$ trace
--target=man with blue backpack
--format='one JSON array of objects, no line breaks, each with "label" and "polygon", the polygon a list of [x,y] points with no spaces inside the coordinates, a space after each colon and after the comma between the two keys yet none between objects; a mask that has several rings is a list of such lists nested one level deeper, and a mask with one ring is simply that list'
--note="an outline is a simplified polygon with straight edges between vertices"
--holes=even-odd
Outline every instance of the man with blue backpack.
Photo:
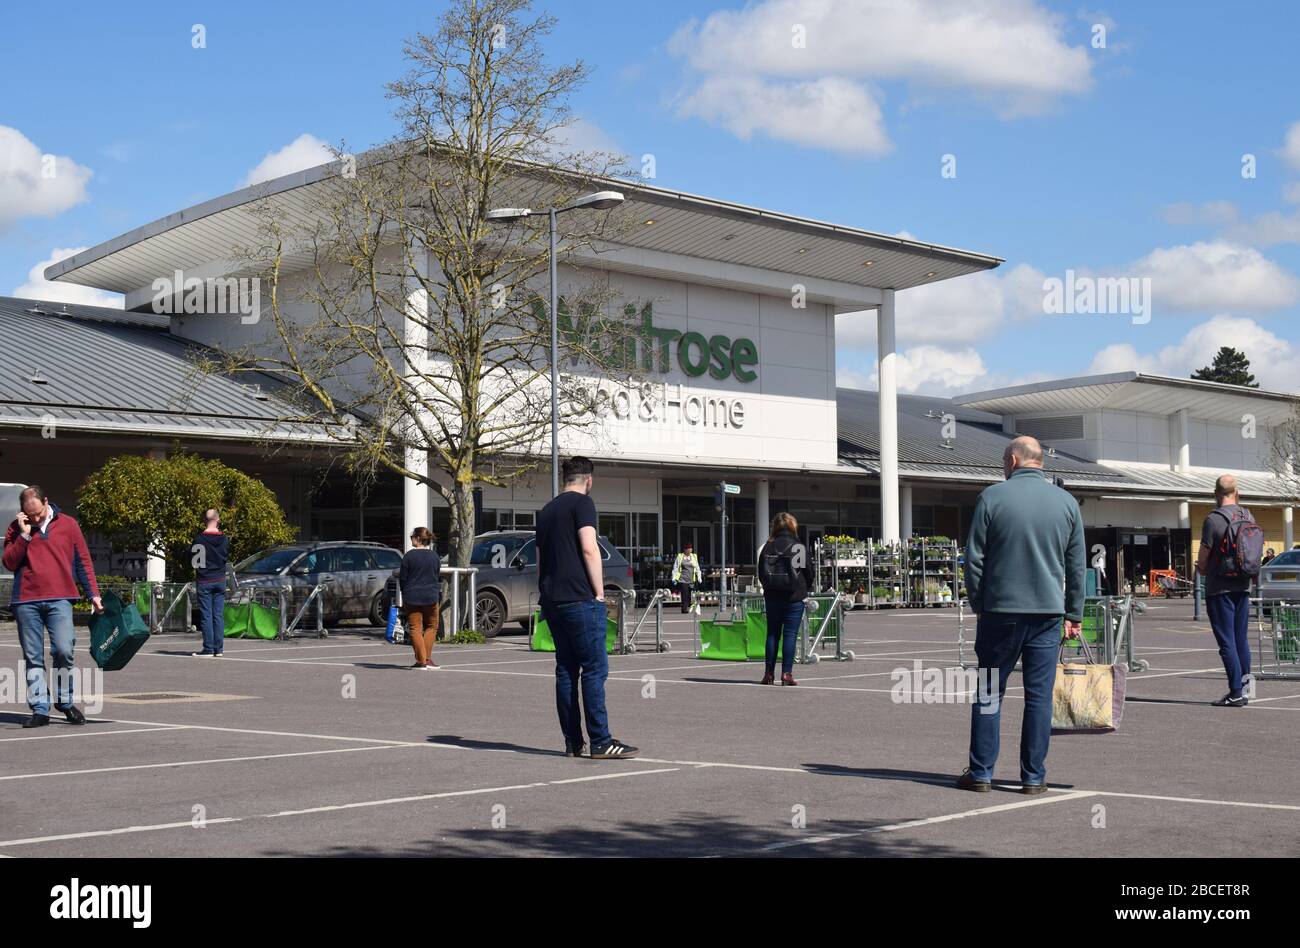
[{"label": "man with blue backpack", "polygon": [[1216,508],[1204,520],[1197,564],[1197,572],[1205,578],[1205,598],[1206,608],[1228,679],[1229,693],[1212,704],[1221,707],[1245,707],[1250,700],[1243,689],[1245,681],[1249,680],[1251,659],[1248,638],[1251,585],[1259,573],[1264,549],[1264,534],[1248,510],[1240,505],[1237,481],[1233,475],[1224,474],[1217,479],[1215,487]]}]

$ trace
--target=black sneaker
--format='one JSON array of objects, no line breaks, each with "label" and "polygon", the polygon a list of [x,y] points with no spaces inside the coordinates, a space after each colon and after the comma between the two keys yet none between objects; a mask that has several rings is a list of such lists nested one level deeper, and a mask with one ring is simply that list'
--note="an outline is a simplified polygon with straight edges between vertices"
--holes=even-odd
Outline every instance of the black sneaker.
[{"label": "black sneaker", "polygon": [[590,755],[591,759],[628,759],[638,757],[639,749],[624,743],[616,739],[612,739],[610,743],[600,748],[593,748]]},{"label": "black sneaker", "polygon": [[1212,706],[1225,707],[1244,707],[1248,705],[1248,700],[1244,695],[1234,698],[1229,695],[1226,695],[1220,699],[1212,702]]},{"label": "black sneaker", "polygon": [[957,788],[974,792],[990,792],[992,788],[991,781],[983,781],[975,779],[968,768],[959,776],[955,782]]},{"label": "black sneaker", "polygon": [[85,725],[86,719],[82,711],[71,704],[66,708],[60,708],[56,709],[63,712],[68,723],[72,725]]},{"label": "black sneaker", "polygon": [[582,757],[586,748],[586,744],[581,742],[576,744],[566,742],[566,746],[564,756],[570,758],[575,758]]},{"label": "black sneaker", "polygon": [[50,720],[48,714],[33,714],[22,724],[23,728],[32,728],[45,726],[49,724]]}]

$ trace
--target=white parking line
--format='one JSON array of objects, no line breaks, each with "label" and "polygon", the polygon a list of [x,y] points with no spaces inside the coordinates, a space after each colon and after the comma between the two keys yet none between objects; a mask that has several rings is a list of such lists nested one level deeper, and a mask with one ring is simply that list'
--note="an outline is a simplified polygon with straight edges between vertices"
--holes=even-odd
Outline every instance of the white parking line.
[{"label": "white parking line", "polygon": [[[206,826],[282,818],[468,796],[543,788],[551,786],[611,779],[624,779],[680,771],[678,767],[645,770],[613,772],[578,778],[442,792],[329,805],[239,817],[210,818],[205,821]],[[194,828],[190,821],[125,827],[108,830],[90,831],[0,841],[0,848],[41,844],[45,843],[184,828]]]},{"label": "white parking line", "polygon": [[1092,796],[1092,791],[1077,791],[1056,795],[986,807],[944,815],[873,827],[855,831],[822,835],[784,841],[760,847],[759,852],[770,852],[798,846],[810,845],[867,835],[911,829],[989,814],[1009,811]]},{"label": "white parking line", "polygon": [[25,741],[40,741],[71,738],[97,737],[157,731],[180,730],[188,729],[190,725],[160,725],[152,727],[123,729],[109,731],[87,730],[79,730],[69,733],[22,737],[0,738],[0,742]]},{"label": "white parking line", "polygon": [[210,759],[200,759],[86,769],[23,774],[0,776],[0,782],[26,779],[95,774],[130,771],[231,763],[267,760],[380,750],[392,750],[393,746],[378,746],[369,745],[360,747],[334,748],[327,750],[256,755],[237,757]]}]

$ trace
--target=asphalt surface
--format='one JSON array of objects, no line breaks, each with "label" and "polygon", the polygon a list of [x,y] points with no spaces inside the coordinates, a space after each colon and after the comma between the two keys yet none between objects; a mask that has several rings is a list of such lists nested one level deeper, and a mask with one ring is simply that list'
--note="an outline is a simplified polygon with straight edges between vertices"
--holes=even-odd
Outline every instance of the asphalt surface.
[{"label": "asphalt surface", "polygon": [[[551,655],[529,652],[523,635],[502,635],[485,646],[437,646],[438,671],[411,671],[409,648],[385,644],[378,630],[340,628],[326,638],[271,642],[229,640],[223,660],[190,658],[197,636],[157,635],[124,671],[108,673],[88,726],[23,730],[18,641],[12,623],[0,625],[0,668],[9,685],[0,702],[0,856],[552,855],[783,856],[1271,856],[1300,854],[1300,680],[1259,680],[1255,700],[1245,710],[1210,707],[1226,688],[1208,625],[1191,621],[1189,603],[1156,601],[1136,623],[1137,652],[1152,668],[1130,675],[1125,720],[1118,734],[1054,736],[1048,760],[1049,793],[1029,798],[1018,790],[1019,675],[1012,680],[1002,719],[1003,743],[994,792],[974,795],[950,785],[965,765],[970,706],[960,693],[932,703],[898,703],[891,695],[895,668],[956,666],[957,618],[952,608],[851,613],[846,639],[857,660],[796,666],[797,688],[758,687],[761,665],[694,660],[690,620],[667,612],[670,652],[611,656],[608,702],[614,735],[643,749],[641,759],[613,762],[564,758],[554,708]],[[130,701],[117,695],[179,694],[177,701]],[[78,634],[78,667],[89,667],[84,628]]]}]

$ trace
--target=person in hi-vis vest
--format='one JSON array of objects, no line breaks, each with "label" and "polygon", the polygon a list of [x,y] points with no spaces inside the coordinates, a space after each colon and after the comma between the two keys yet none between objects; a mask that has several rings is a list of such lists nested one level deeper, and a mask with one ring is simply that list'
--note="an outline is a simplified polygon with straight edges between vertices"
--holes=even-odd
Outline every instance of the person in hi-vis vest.
[{"label": "person in hi-vis vest", "polygon": [[[681,613],[685,614],[692,610],[692,587],[701,580],[701,570],[698,558],[694,552],[692,544],[686,543],[675,559],[672,572],[672,582],[677,587],[681,597]],[[694,607],[698,612],[698,603]]]}]

